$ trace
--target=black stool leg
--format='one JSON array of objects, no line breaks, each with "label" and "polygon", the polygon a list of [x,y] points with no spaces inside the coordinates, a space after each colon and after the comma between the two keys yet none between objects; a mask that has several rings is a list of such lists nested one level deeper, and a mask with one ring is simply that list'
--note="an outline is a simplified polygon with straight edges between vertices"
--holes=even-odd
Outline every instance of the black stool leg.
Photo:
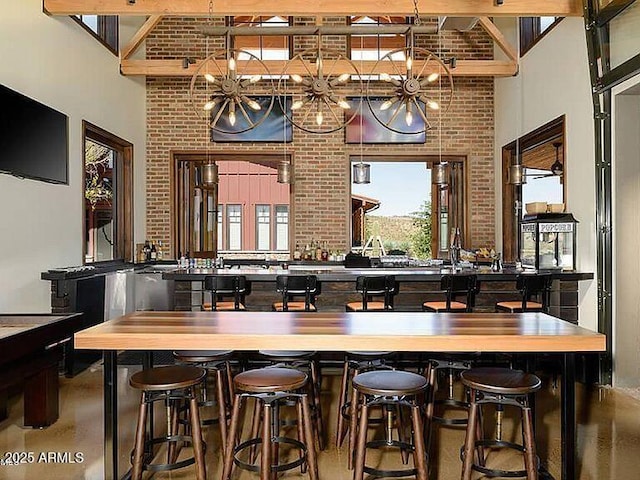
[{"label": "black stool leg", "polygon": [[137,425],[135,436],[135,447],[133,459],[132,480],[139,480],[142,478],[144,455],[144,449],[146,425],[147,411],[146,396],[145,392],[142,392]]}]

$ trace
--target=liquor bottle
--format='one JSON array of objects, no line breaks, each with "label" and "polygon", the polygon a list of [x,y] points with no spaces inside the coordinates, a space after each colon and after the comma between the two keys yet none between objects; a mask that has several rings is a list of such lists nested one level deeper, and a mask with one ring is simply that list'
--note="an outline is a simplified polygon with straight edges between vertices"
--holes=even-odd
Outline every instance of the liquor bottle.
[{"label": "liquor bottle", "polygon": [[305,260],[311,260],[311,252],[309,244],[306,244],[305,247],[303,258]]},{"label": "liquor bottle", "polygon": [[151,250],[148,239],[147,241],[146,239],[145,242],[143,249],[145,259],[145,263],[146,262],[150,261],[151,257]]},{"label": "liquor bottle", "polygon": [[157,259],[157,252],[155,244],[152,241],[151,245],[150,254],[150,260],[152,261],[156,261]]},{"label": "liquor bottle", "polygon": [[163,260],[164,256],[164,253],[162,247],[162,241],[158,241],[158,245],[156,249],[157,251],[157,260]]},{"label": "liquor bottle", "polygon": [[322,259],[322,247],[320,246],[320,242],[317,242],[315,250],[314,259],[318,261],[321,261]]},{"label": "liquor bottle", "polygon": [[293,259],[296,260],[300,260],[302,255],[302,253],[300,250],[300,248],[299,243],[296,243],[296,245],[295,249],[293,253]]},{"label": "liquor bottle", "polygon": [[323,245],[321,252],[321,260],[324,261],[328,261],[329,259],[329,252],[327,248],[327,242],[325,241],[324,240]]}]

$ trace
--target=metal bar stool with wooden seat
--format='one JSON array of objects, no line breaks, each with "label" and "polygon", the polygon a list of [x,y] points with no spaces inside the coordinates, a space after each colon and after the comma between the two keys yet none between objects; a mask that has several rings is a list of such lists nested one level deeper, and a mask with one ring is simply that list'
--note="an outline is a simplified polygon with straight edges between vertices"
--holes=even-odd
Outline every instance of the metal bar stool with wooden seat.
[{"label": "metal bar stool with wooden seat", "polygon": [[[352,401],[358,408],[352,409],[350,436],[355,439],[357,430],[357,443],[355,442],[355,455],[354,480],[363,480],[365,473],[378,477],[400,477],[415,475],[418,480],[427,480],[428,471],[426,454],[423,436],[423,419],[418,398],[423,395],[427,387],[427,381],[423,376],[412,372],[389,370],[379,370],[362,373],[353,378],[353,392]],[[383,470],[366,465],[366,448],[386,448],[388,447],[398,448],[403,452],[413,452],[413,468],[390,470]],[[385,417],[385,439],[367,441],[370,408],[377,405],[383,405]],[[409,408],[411,421],[411,439],[405,438],[403,425],[400,424],[401,416],[395,413],[404,408]],[[397,441],[393,435],[394,422],[398,432]],[[403,463],[409,460],[403,456]]]},{"label": "metal bar stool with wooden seat", "polygon": [[[142,391],[133,452],[132,453],[132,480],[141,480],[144,469],[153,472],[175,470],[195,463],[197,480],[205,480],[206,476],[204,453],[206,447],[202,439],[198,404],[195,389],[204,379],[207,373],[204,369],[193,366],[165,366],[143,370],[134,374],[130,379],[131,386]],[[146,427],[149,412],[156,401],[164,401],[166,406],[167,424],[167,435],[146,440],[147,434]],[[179,434],[179,416],[180,404],[183,400],[187,401],[191,435]],[[153,463],[153,446],[167,442],[167,463]],[[178,461],[178,444],[190,443],[193,448],[193,457]]]},{"label": "metal bar stool with wooden seat", "polygon": [[[278,275],[276,278],[276,291],[281,294],[282,298],[280,302],[274,302],[272,306],[274,311],[318,311],[315,304],[316,296],[320,294],[320,284],[315,275]],[[300,297],[304,297],[303,301],[295,300]]]},{"label": "metal bar stool with wooden seat", "polygon": [[[471,368],[461,374],[462,383],[470,390],[470,407],[465,442],[461,449],[462,469],[462,480],[470,480],[473,469],[488,477],[525,477],[529,480],[538,480],[538,460],[536,453],[532,413],[528,397],[541,388],[541,381],[537,376],[517,370],[493,367]],[[523,441],[522,445],[502,440],[501,421],[497,426],[496,439],[479,438],[479,434],[483,431],[481,424],[481,408],[488,403],[503,407],[512,406],[520,409]],[[501,448],[507,448],[522,452],[524,459],[524,470],[509,470],[495,469],[487,467],[484,452]]]},{"label": "metal bar stool with wooden seat", "polygon": [[[207,371],[207,375],[198,389],[198,407],[217,407],[217,418],[201,418],[201,425],[219,424],[223,452],[226,446],[227,426],[230,416],[230,412],[234,394],[230,361],[233,359],[234,350],[218,351],[205,350],[201,351],[190,350],[186,351],[174,351],[173,356],[179,364],[188,365],[193,365],[203,368]],[[215,395],[210,397],[208,377],[214,377]]]},{"label": "metal bar stool with wooden seat", "polygon": [[360,293],[362,297],[360,301],[350,302],[346,304],[346,312],[375,311],[384,311],[393,310],[393,303],[394,297],[398,292],[398,286],[394,275],[385,275],[383,276],[358,276],[356,279],[356,291]]},{"label": "metal bar stool with wooden seat", "polygon": [[[235,395],[229,433],[227,437],[227,446],[225,450],[222,480],[230,480],[234,464],[243,469],[260,473],[260,480],[275,480],[278,473],[298,467],[308,470],[310,479],[317,480],[318,475],[315,445],[311,416],[311,409],[307,394],[302,391],[307,386],[308,378],[306,374],[296,369],[277,367],[269,367],[242,372],[234,378]],[[258,408],[262,413],[262,425],[261,434],[253,433],[250,439],[240,442],[239,435],[242,429],[240,423],[242,403],[248,398],[253,398],[257,402]],[[281,436],[280,407],[284,400],[294,400],[297,414],[297,439]],[[300,451],[296,460],[281,464],[279,457],[279,444],[287,444]],[[253,456],[249,451],[259,446],[261,455],[260,464],[255,464]],[[249,452],[249,461],[245,461],[242,455],[245,450]]]},{"label": "metal bar stool with wooden seat", "polygon": [[[524,312],[548,312],[549,300],[552,278],[550,274],[519,274],[516,280],[516,287],[521,295],[521,300],[517,301],[512,301],[498,302],[496,305],[496,311],[515,313]],[[538,301],[533,300],[534,297],[538,297]]]},{"label": "metal bar stool with wooden seat", "polygon": [[[212,310],[214,311],[241,310],[245,310],[245,297],[249,292],[249,286],[245,276],[239,275],[214,275],[210,276],[206,276],[204,280],[204,291],[210,292],[211,296],[211,303],[205,302],[203,297],[202,309],[206,311]],[[232,300],[227,299],[232,296]]]},{"label": "metal bar stool with wooden seat", "polygon": [[[464,399],[457,399],[454,395],[454,387],[456,378],[461,372],[470,368],[472,358],[458,355],[445,355],[435,358],[431,358],[427,361],[426,374],[429,384],[426,401],[425,430],[427,452],[431,452],[431,447],[434,423],[440,425],[459,428],[467,425],[468,402]],[[454,312],[472,312],[475,304],[475,296],[478,289],[477,276],[473,274],[457,274],[455,275],[443,275],[441,282],[441,290],[446,296],[445,301],[428,301],[423,303],[422,310],[439,313]],[[436,393],[439,389],[439,373],[443,371],[447,381],[447,396],[443,399],[436,399]],[[436,408],[439,404],[443,409],[464,411],[464,417],[446,417],[444,413],[437,415]],[[465,296],[465,302],[460,302],[455,299],[460,296]]]},{"label": "metal bar stool with wooden seat", "polygon": [[[472,312],[477,291],[477,276],[472,274],[460,274],[458,275],[443,275],[441,279],[441,290],[445,295],[445,301],[428,301],[423,303],[422,307],[423,311],[438,312]],[[455,299],[460,296],[465,296],[466,302],[460,302]]]}]

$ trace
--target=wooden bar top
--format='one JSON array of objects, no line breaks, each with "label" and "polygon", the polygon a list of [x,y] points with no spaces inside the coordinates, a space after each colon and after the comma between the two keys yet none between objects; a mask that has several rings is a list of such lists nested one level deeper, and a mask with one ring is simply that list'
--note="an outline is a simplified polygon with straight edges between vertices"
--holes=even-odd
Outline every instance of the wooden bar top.
[{"label": "wooden bar top", "polygon": [[596,352],[605,351],[605,336],[543,313],[445,313],[409,312],[352,313],[336,312],[300,313],[248,312],[136,312],[92,327],[75,334],[75,347],[82,349],[122,350],[223,349],[248,350],[273,349],[330,351],[360,350],[377,351],[381,350],[447,352]]}]

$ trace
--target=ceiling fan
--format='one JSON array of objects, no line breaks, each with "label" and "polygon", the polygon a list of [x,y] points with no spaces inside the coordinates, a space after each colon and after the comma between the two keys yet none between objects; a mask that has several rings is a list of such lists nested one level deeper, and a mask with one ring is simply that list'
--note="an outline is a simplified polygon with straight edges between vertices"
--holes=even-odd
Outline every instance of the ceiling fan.
[{"label": "ceiling fan", "polygon": [[555,149],[555,159],[554,163],[550,166],[550,173],[546,174],[538,175],[532,175],[532,179],[537,179],[556,176],[562,176],[564,172],[563,171],[563,163],[559,161],[559,149],[563,144],[560,142],[555,142],[552,144]]}]

